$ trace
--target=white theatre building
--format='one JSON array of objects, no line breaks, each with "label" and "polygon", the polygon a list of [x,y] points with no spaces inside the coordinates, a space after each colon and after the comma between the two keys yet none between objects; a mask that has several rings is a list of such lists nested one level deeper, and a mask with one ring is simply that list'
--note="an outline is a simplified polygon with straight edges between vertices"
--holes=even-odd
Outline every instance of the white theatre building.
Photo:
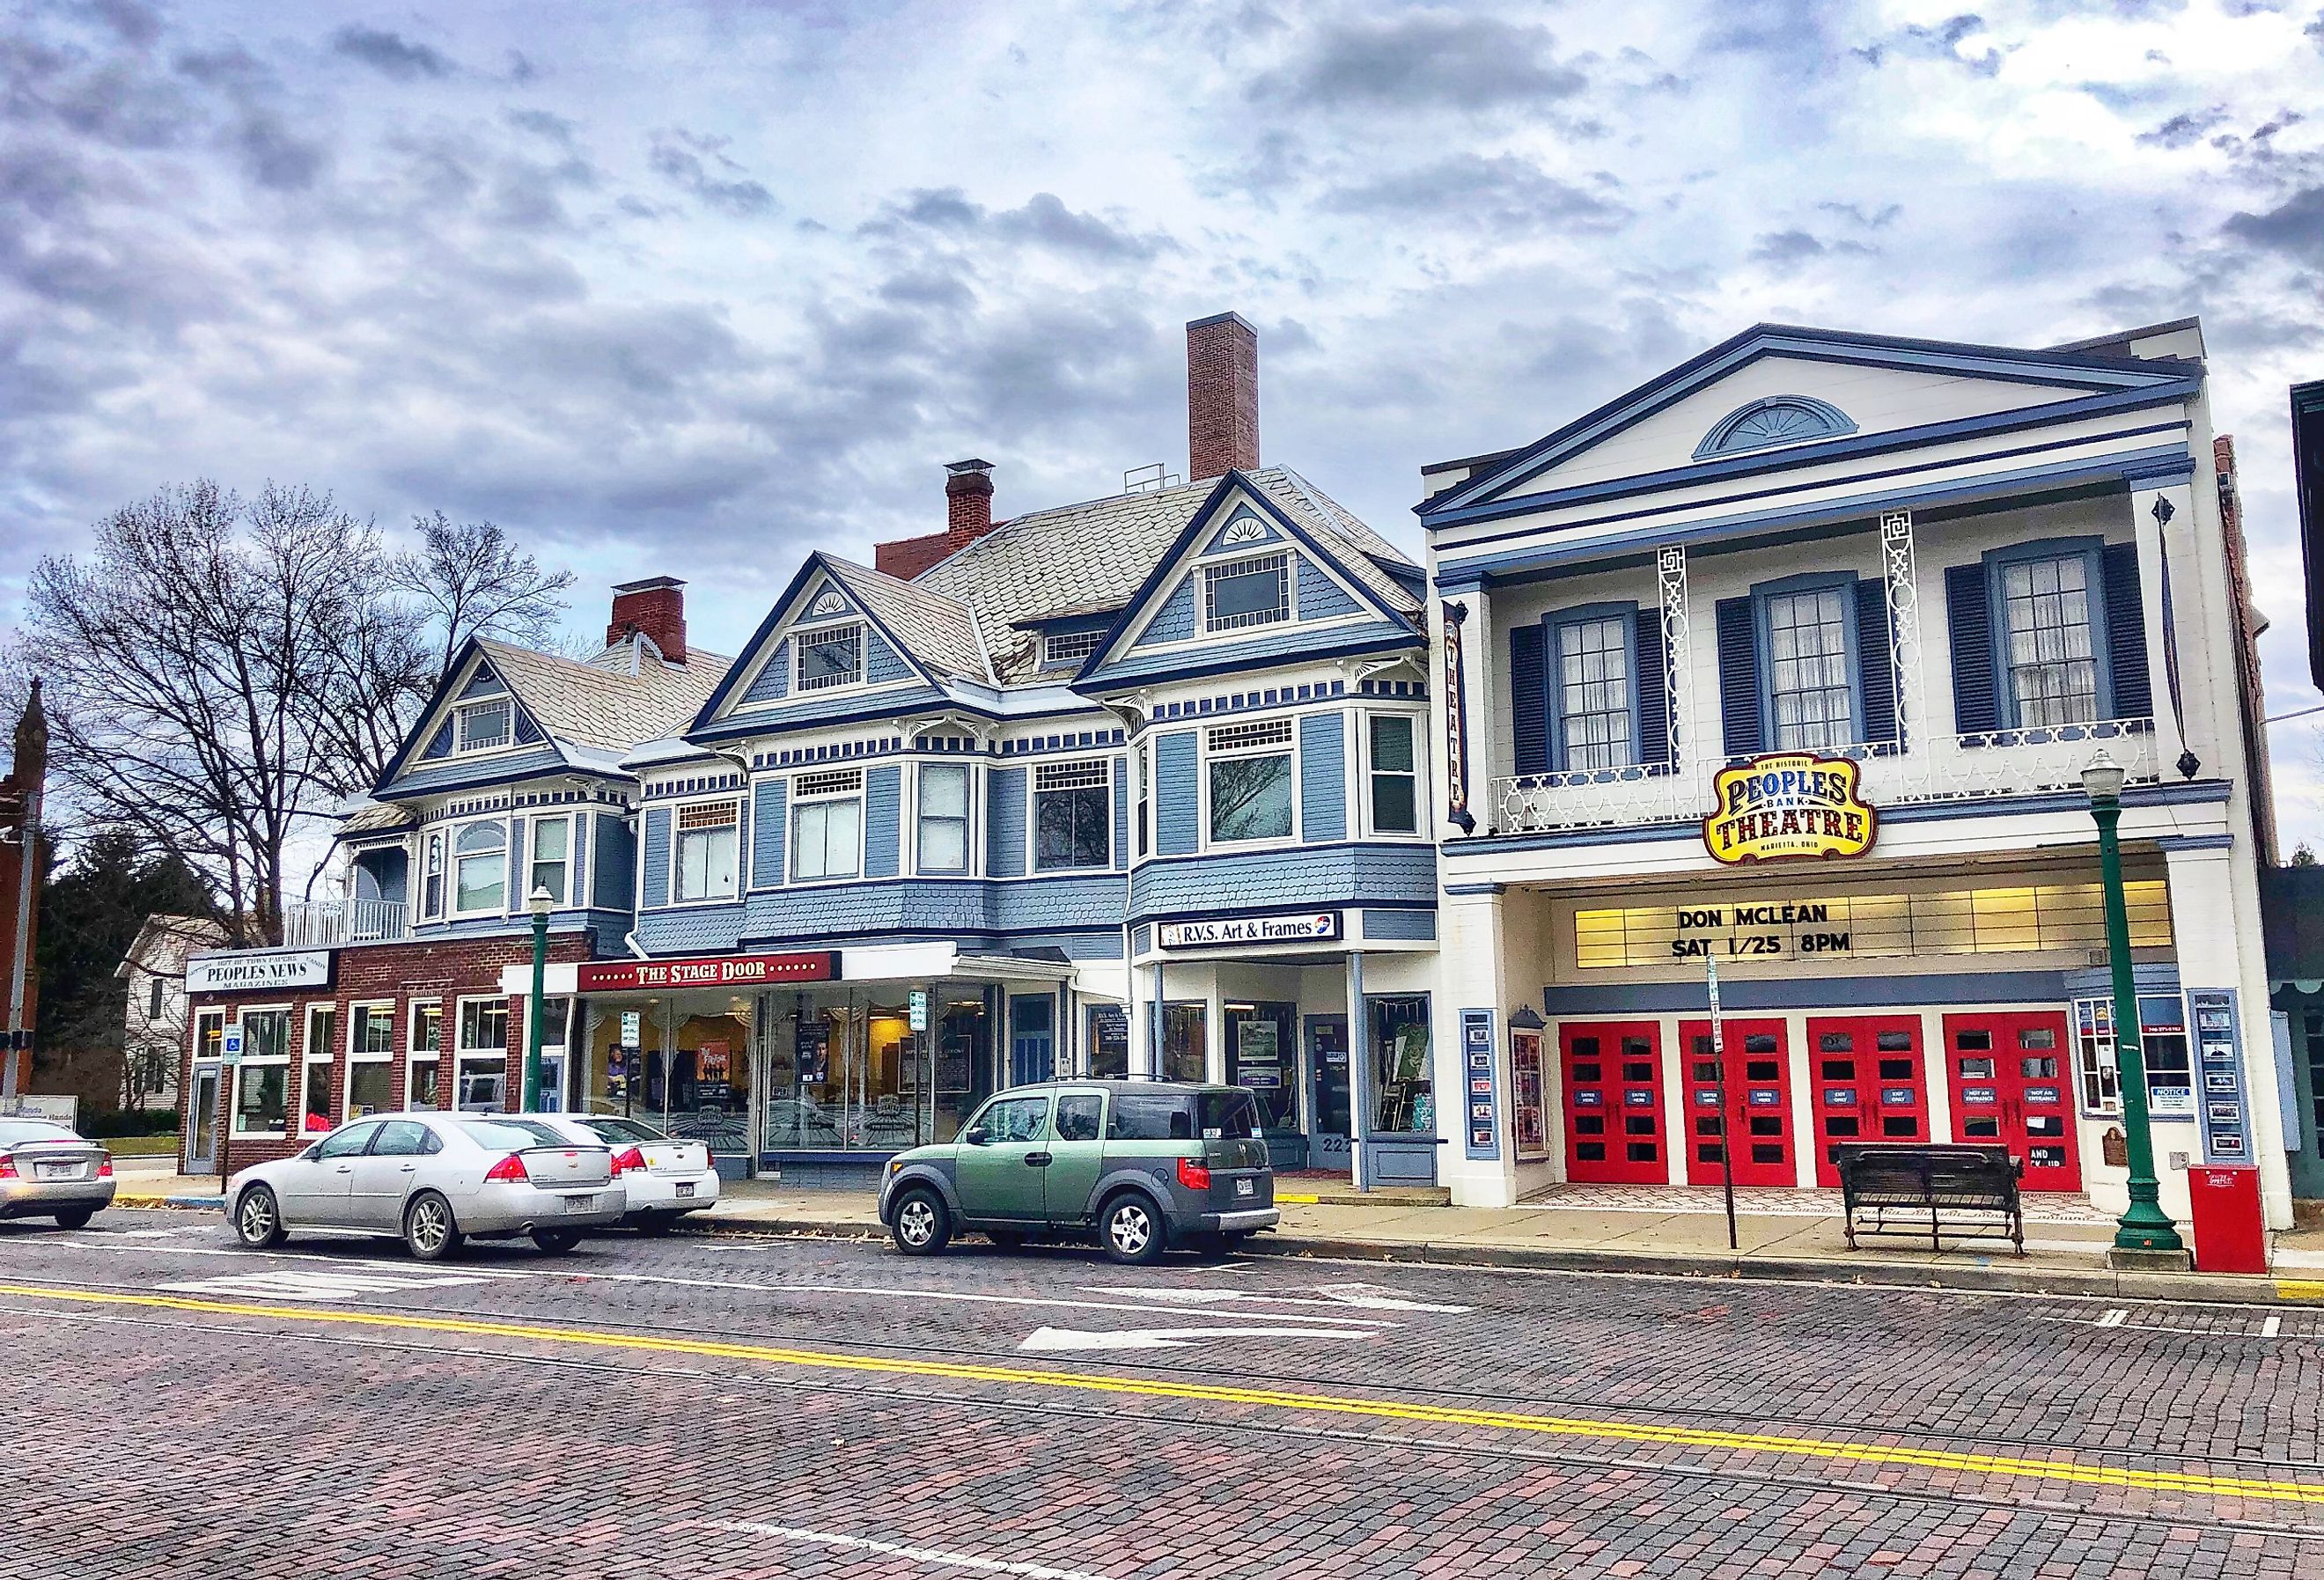
[{"label": "white theatre building", "polygon": [[[2126,1181],[2095,826],[2080,775],[2100,751],[2127,771],[2121,834],[2163,1205],[2184,1221],[2190,1165],[2255,1166],[2269,1224],[2289,1224],[2290,1197],[2261,939],[2257,868],[2273,862],[2250,605],[2226,446],[2214,446],[2200,328],[2190,320],[2049,349],[2019,349],[1760,326],[1518,448],[1428,467],[1424,505],[1439,650],[1440,947],[1435,1039],[1442,1179],[1462,1204],[1506,1205],[1554,1183],[1717,1185],[1727,1136],[1742,1187],[1831,1185],[1831,1149],[1849,1140],[2003,1141],[2024,1160],[2024,1186],[2121,1209]],[[1717,965],[1727,1076],[1711,1053],[1706,966]]]}]

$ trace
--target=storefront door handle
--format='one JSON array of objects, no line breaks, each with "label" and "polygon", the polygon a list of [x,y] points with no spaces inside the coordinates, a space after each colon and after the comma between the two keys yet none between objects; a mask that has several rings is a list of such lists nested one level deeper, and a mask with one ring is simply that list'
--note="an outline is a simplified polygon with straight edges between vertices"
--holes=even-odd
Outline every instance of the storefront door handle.
[{"label": "storefront door handle", "polygon": [[1043,1151],[1027,1154],[1024,1160],[1028,1167],[1042,1168],[1049,1166],[1053,1160],[1052,1154]]}]

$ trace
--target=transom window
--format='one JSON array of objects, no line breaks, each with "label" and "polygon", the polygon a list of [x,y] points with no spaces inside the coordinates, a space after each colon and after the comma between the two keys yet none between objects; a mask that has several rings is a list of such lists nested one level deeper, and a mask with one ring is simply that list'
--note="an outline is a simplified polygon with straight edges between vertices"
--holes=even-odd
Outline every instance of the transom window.
[{"label": "transom window", "polygon": [[1037,764],[1034,781],[1034,865],[1038,872],[1106,866],[1111,863],[1110,767],[1105,758]]},{"label": "transom window", "polygon": [[1772,746],[1779,750],[1821,749],[1848,745],[1855,736],[1847,633],[1848,598],[1842,587],[1826,587],[1768,596],[1766,604],[1769,651]]},{"label": "transom window", "polygon": [[1204,568],[1205,626],[1209,632],[1222,632],[1286,621],[1290,615],[1291,576],[1287,553],[1278,552]]},{"label": "transom window", "polygon": [[859,683],[864,679],[862,627],[858,624],[798,633],[794,638],[797,654],[797,689],[814,690]]},{"label": "transom window", "polygon": [[863,777],[860,768],[801,774],[795,780],[791,832],[793,875],[799,881],[856,877],[861,872]]},{"label": "transom window", "polygon": [[505,826],[496,821],[470,824],[458,830],[455,842],[455,912],[472,913],[503,910],[506,903],[507,835]]},{"label": "transom window", "polygon": [[1094,651],[1104,635],[1102,629],[1079,632],[1048,634],[1043,640],[1044,665],[1052,666],[1080,662]]},{"label": "transom window", "polygon": [[675,816],[677,900],[688,901],[732,897],[736,892],[739,855],[739,801],[725,800],[678,807]]},{"label": "transom window", "polygon": [[1210,836],[1213,843],[1291,838],[1295,829],[1292,724],[1287,718],[1212,726],[1207,732]]},{"label": "transom window", "polygon": [[1632,720],[1632,692],[1629,621],[1619,614],[1565,622],[1555,629],[1562,766],[1569,770],[1596,770],[1628,766],[1635,761]]},{"label": "transom window", "polygon": [[2098,716],[2098,678],[2090,617],[2089,561],[2080,554],[2010,563],[2003,570],[2008,678],[2019,726],[2041,727],[2092,722]]},{"label": "transom window", "polygon": [[512,739],[512,710],[510,700],[503,698],[461,707],[456,713],[456,749],[461,752],[480,751],[507,745]]}]

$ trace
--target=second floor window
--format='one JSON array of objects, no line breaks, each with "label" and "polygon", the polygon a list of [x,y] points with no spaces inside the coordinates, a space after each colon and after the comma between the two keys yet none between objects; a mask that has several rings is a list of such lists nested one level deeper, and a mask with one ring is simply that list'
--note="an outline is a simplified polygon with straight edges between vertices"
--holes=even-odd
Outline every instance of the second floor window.
[{"label": "second floor window", "polygon": [[968,863],[969,796],[968,768],[962,764],[926,764],[918,771],[918,865],[922,873],[965,873]]},{"label": "second floor window", "polygon": [[1212,726],[1207,733],[1210,836],[1214,843],[1291,838],[1294,833],[1294,774],[1291,721],[1279,719],[1245,724]]},{"label": "second floor window", "polygon": [[1618,615],[1568,621],[1554,630],[1560,757],[1557,765],[1572,772],[1625,767],[1634,762],[1629,620]]},{"label": "second floor window", "polygon": [[153,1020],[161,1019],[164,1010],[164,981],[159,975],[150,978],[149,990],[148,1018]]},{"label": "second floor window", "polygon": [[456,713],[456,750],[461,752],[480,751],[507,745],[512,738],[512,719],[511,703],[504,698],[462,707]]},{"label": "second floor window", "polygon": [[441,917],[444,908],[444,842],[441,834],[432,834],[427,838],[422,888],[423,913],[429,917]]},{"label": "second floor window", "polygon": [[1417,795],[1414,719],[1407,716],[1373,715],[1369,720],[1370,779],[1373,832],[1380,833],[1414,833],[1417,831]]},{"label": "second floor window", "polygon": [[794,781],[791,837],[793,876],[799,881],[856,877],[861,872],[863,780],[861,769],[800,774]]},{"label": "second floor window", "polygon": [[864,677],[862,625],[850,624],[797,633],[796,639],[798,656],[797,688],[802,692],[859,683]]},{"label": "second floor window", "polygon": [[2006,673],[2019,725],[2043,727],[2092,722],[2098,717],[2098,670],[2091,627],[2089,559],[2080,554],[2012,562],[2003,568],[2001,591],[2006,621]]},{"label": "second floor window", "polygon": [[546,889],[554,902],[561,905],[567,902],[572,822],[567,818],[535,819],[531,825],[531,854],[526,890],[528,900],[533,892]]},{"label": "second floor window", "polygon": [[676,865],[676,899],[682,901],[732,897],[736,892],[739,855],[739,803],[731,800],[679,807],[675,815]]},{"label": "second floor window", "polygon": [[1204,572],[1205,630],[1222,632],[1286,621],[1289,618],[1291,575],[1286,554],[1276,553],[1207,568]]},{"label": "second floor window", "polygon": [[503,911],[506,906],[507,833],[504,826],[497,822],[470,824],[458,831],[455,845],[455,912],[464,914]]},{"label": "second floor window", "polygon": [[1770,596],[1766,602],[1772,747],[1777,750],[1817,750],[1848,745],[1855,737],[1848,633],[1850,613],[1846,590],[1833,587]]},{"label": "second floor window", "polygon": [[1041,871],[1103,867],[1111,863],[1111,819],[1108,765],[1103,759],[1039,764],[1036,769],[1033,798],[1035,870]]}]

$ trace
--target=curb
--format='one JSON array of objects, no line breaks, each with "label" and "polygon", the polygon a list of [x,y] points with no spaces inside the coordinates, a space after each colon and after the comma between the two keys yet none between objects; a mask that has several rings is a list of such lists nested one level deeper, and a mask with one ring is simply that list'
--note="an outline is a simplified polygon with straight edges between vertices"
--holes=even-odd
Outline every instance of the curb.
[{"label": "curb", "polygon": [[153,1197],[116,1193],[113,1206],[144,1210],[169,1209],[223,1211],[225,1206],[224,1195],[205,1197],[187,1196]]}]

